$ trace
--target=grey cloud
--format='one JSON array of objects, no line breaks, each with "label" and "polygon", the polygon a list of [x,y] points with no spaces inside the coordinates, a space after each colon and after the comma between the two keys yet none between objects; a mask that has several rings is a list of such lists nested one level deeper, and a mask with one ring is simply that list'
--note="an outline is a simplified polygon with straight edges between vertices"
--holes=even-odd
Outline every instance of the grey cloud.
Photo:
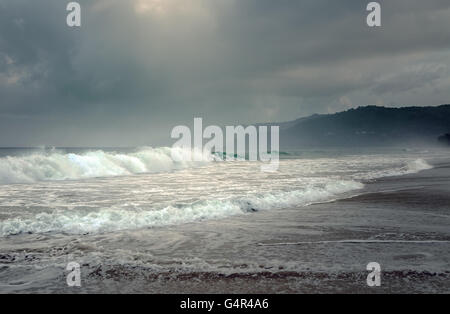
[{"label": "grey cloud", "polygon": [[382,28],[370,29],[365,24],[367,1],[227,0],[132,0],[128,1],[114,0],[79,1],[82,7],[82,28],[70,29],[65,24],[65,0],[43,0],[33,2],[22,0],[0,0],[0,145],[138,145],[168,142],[170,128],[177,124],[191,122],[193,116],[201,116],[212,123],[242,123],[286,120],[317,112],[331,112],[369,103],[389,105],[433,105],[448,101],[450,82],[450,3],[446,0],[421,1],[417,0],[382,1]]},{"label": "grey cloud", "polygon": [[434,82],[450,74],[445,64],[420,64],[408,68],[401,72],[380,79],[378,83],[373,88],[373,92],[377,94],[394,93],[404,92],[430,85],[433,85]]}]

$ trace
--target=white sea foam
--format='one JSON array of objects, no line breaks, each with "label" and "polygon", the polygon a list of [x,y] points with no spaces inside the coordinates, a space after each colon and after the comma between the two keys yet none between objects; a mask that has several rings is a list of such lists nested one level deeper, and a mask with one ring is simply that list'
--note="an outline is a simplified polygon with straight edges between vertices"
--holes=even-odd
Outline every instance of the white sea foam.
[{"label": "white sea foam", "polygon": [[[220,156],[214,155],[202,156],[197,160],[203,160],[202,162],[188,161],[177,161],[185,159],[176,156],[183,156],[187,153],[180,148],[171,148],[167,147],[153,148],[147,147],[130,153],[108,152],[99,150],[82,153],[67,153],[60,151],[52,151],[48,152],[42,151],[31,153],[27,155],[0,157],[0,184],[21,183],[30,183],[38,181],[57,180],[72,180],[99,177],[106,177],[171,171],[205,164],[209,160],[220,160]],[[357,179],[372,179],[387,176],[395,176],[418,172],[432,167],[423,158],[404,162],[403,166],[369,171],[353,177]],[[203,154],[194,150],[192,153],[198,155]],[[175,156],[175,160],[171,157]]]},{"label": "white sea foam", "polygon": [[[203,162],[180,162],[172,160],[172,152],[174,156],[185,153],[179,148],[173,148],[163,147],[161,148],[144,148],[132,153],[121,153],[107,152],[99,150],[79,154],[54,151],[48,153],[44,152],[37,152],[21,156],[10,156],[0,158],[0,184],[17,183],[28,183],[37,181],[50,180],[84,179],[84,178],[118,176],[143,173],[162,172],[203,164]],[[194,151],[193,154],[199,154]]]},{"label": "white sea foam", "polygon": [[22,233],[33,233],[60,232],[77,234],[107,232],[121,230],[174,225],[205,220],[223,218],[255,211],[306,205],[317,202],[329,201],[335,198],[340,194],[362,188],[363,184],[353,181],[345,181],[331,181],[320,186],[310,187],[298,190],[281,192],[274,192],[262,194],[255,194],[219,200],[210,200],[202,201],[180,207],[170,206],[160,210],[132,211],[117,207],[85,213],[75,210],[61,210],[50,213],[41,213],[29,218],[18,218],[8,219],[0,222],[0,235],[4,236]]},{"label": "white sea foam", "polygon": [[423,159],[420,159],[422,158],[407,162],[406,167],[406,172],[409,173],[415,173],[425,170],[433,168],[433,166],[432,166]]},{"label": "white sea foam", "polygon": [[[32,188],[41,184],[35,183],[27,187],[11,185],[3,186],[0,192],[1,206],[6,210],[4,220],[0,222],[0,236],[4,236],[22,233],[44,233],[48,232],[81,234],[174,225],[212,219],[216,219],[258,211],[301,206],[343,198],[348,192],[363,188],[361,181],[387,176],[393,176],[418,172],[432,167],[423,159],[406,159],[402,158],[393,159],[389,158],[313,159],[285,160],[279,173],[267,175],[258,171],[259,167],[251,162],[220,163],[179,173],[175,172],[171,174],[127,177],[117,180],[105,180],[100,187],[94,180],[82,191],[77,191],[78,183],[62,184],[45,184],[45,193],[38,187],[35,192]],[[47,153],[43,152],[20,156],[0,158],[0,183],[11,183],[75,179],[129,175],[144,173],[164,172],[201,165],[206,162],[177,162],[172,159],[174,153],[184,154],[184,151],[168,148],[143,148],[131,153],[120,153],[95,151],[78,154],[54,151]],[[34,212],[36,206],[44,206],[46,211]],[[117,191],[111,196],[110,190]]]},{"label": "white sea foam", "polygon": [[414,160],[406,161],[402,166],[396,167],[391,167],[386,169],[380,170],[373,170],[366,173],[358,174],[354,176],[355,179],[368,180],[380,178],[385,177],[400,176],[404,175],[417,173],[421,171],[434,168],[428,163],[423,159],[419,158]]}]

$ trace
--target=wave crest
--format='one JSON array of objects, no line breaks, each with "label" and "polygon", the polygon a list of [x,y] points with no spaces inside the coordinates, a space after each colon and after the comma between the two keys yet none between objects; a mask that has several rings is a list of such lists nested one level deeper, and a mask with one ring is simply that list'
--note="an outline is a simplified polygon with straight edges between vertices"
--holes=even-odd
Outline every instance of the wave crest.
[{"label": "wave crest", "polygon": [[84,213],[75,209],[69,210],[61,210],[50,213],[41,213],[29,218],[14,218],[0,222],[0,235],[5,236],[23,233],[42,233],[53,232],[73,234],[98,233],[132,229],[167,226],[206,220],[223,218],[260,210],[267,210],[308,205],[312,203],[331,201],[341,194],[362,188],[364,184],[354,181],[337,180],[317,186],[291,191],[283,191],[260,194],[256,194],[219,200],[206,200],[179,207],[171,206],[158,210],[131,211],[118,207],[105,209]]},{"label": "wave crest", "polygon": [[28,183],[37,181],[52,180],[85,179],[83,178],[118,176],[145,173],[162,172],[186,168],[192,166],[204,164],[206,162],[176,161],[171,157],[184,154],[181,148],[175,148],[164,147],[160,148],[144,148],[132,153],[123,153],[107,152],[100,150],[87,152],[79,154],[54,151],[48,153],[42,152],[37,152],[22,156],[11,156],[0,158],[0,184],[21,183]]}]

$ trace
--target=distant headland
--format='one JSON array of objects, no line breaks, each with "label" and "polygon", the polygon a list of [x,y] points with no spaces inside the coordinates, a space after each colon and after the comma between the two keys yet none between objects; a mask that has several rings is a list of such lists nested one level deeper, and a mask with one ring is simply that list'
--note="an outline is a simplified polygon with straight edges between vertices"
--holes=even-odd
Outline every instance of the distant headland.
[{"label": "distant headland", "polygon": [[309,146],[318,147],[324,146],[331,147],[385,146],[410,145],[430,146],[438,144],[438,137],[440,143],[449,143],[450,125],[450,105],[439,105],[441,106],[391,108],[376,106],[364,106],[333,114],[317,114],[288,122],[280,123],[280,146],[285,147],[305,147]]}]

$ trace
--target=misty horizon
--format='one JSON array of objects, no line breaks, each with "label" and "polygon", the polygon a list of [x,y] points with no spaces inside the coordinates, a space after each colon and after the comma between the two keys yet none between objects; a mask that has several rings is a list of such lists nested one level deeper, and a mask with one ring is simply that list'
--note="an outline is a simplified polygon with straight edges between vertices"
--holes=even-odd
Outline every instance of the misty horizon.
[{"label": "misty horizon", "polygon": [[[434,106],[413,106],[391,107],[378,106],[374,105],[360,106],[339,112],[323,114],[316,113],[306,116],[293,119],[288,121],[268,122],[257,122],[241,125],[245,128],[253,125],[257,126],[264,125],[269,127],[273,125],[281,127],[281,148],[285,149],[300,148],[309,148],[325,146],[318,142],[314,144],[301,145],[297,144],[288,144],[293,138],[299,136],[317,138],[317,130],[302,131],[301,134],[291,129],[299,128],[297,126],[306,120],[321,118],[322,119],[332,118],[339,114],[347,114],[354,111],[361,112],[358,118],[358,123],[365,125],[374,123],[373,116],[367,115],[367,111],[375,108],[381,110],[393,110],[397,109],[405,114],[399,116],[407,121],[409,118],[405,115],[422,109],[427,110],[446,108],[450,106],[445,104]],[[389,143],[383,142],[384,146],[391,146],[395,145],[401,147],[416,146],[414,145],[435,147],[443,145],[437,142],[438,137],[450,132],[450,122],[445,122],[442,126],[433,132],[428,131],[424,134],[414,128],[410,131],[406,130],[397,134],[397,136],[411,137],[409,142],[399,141],[396,143]],[[59,146],[47,144],[32,146],[0,146],[1,148],[46,149],[69,149],[73,148],[96,149],[133,149],[141,147],[155,147],[159,144],[162,146],[172,146],[177,140],[169,137],[168,141],[157,143],[148,143],[137,146],[103,146],[99,145],[95,146]],[[430,128],[429,122],[422,117],[415,123],[422,123],[422,128]],[[358,144],[356,146],[369,147],[375,144],[367,142]],[[192,130],[194,118],[190,121],[186,121],[185,125]],[[330,147],[343,147],[337,142]],[[368,131],[367,127],[360,127],[360,131]],[[376,123],[387,123],[385,121],[377,119]],[[432,119],[431,123],[443,123]],[[218,125],[224,131],[226,125]],[[344,127],[340,126],[338,131],[344,131]],[[318,122],[317,128],[320,127],[322,122]],[[392,131],[387,126],[386,132]],[[442,112],[445,118],[447,112]],[[374,146],[383,146],[378,143]],[[400,124],[400,121],[395,122]],[[203,142],[207,141],[204,138]]]}]

